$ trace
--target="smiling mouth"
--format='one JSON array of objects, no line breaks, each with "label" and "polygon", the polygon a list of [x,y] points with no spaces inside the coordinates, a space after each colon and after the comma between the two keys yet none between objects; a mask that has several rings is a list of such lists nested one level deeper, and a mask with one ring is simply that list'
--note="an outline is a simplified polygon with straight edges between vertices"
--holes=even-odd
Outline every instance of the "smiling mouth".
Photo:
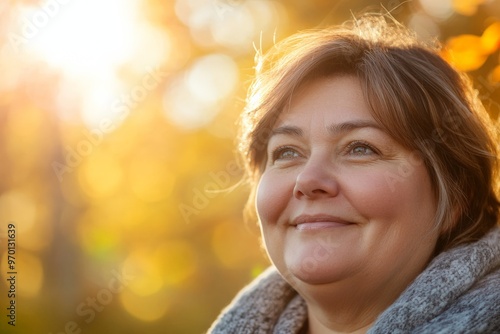
[{"label": "smiling mouth", "polygon": [[353,224],[338,217],[327,215],[301,215],[294,219],[291,225],[295,227],[295,229],[300,230],[315,230],[333,228],[343,227]]},{"label": "smiling mouth", "polygon": [[323,229],[339,227],[343,227],[348,225],[350,224],[344,224],[333,222],[312,222],[310,223],[304,223],[296,225],[296,229],[299,230],[310,230]]}]

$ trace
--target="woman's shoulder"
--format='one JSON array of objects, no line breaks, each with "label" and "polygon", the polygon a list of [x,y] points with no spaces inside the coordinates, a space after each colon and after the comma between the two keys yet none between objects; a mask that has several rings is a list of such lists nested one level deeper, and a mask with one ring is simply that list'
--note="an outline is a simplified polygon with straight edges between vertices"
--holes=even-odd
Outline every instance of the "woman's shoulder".
[{"label": "woman's shoulder", "polygon": [[497,266],[493,271],[485,275],[468,290],[447,306],[443,312],[427,323],[422,326],[421,333],[454,333],[458,332],[477,333],[500,333],[500,266]]},{"label": "woman's shoulder", "polygon": [[477,333],[500,332],[500,264],[500,229],[495,227],[479,241],[454,248],[441,254],[433,260],[400,297],[397,301],[382,314],[370,333],[382,333],[386,330],[425,333],[454,333],[458,332]]}]

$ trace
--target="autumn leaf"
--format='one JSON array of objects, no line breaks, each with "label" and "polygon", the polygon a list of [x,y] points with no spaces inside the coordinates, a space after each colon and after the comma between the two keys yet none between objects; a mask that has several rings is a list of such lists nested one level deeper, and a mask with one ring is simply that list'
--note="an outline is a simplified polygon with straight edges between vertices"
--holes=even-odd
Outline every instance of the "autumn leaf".
[{"label": "autumn leaf", "polygon": [[485,52],[490,54],[494,52],[499,48],[500,44],[500,22],[496,22],[492,24],[483,32],[483,33],[481,37],[482,47]]},{"label": "autumn leaf", "polygon": [[489,53],[485,51],[481,37],[473,35],[465,34],[466,35],[461,35],[451,38],[446,42],[444,51],[442,53],[443,58],[460,70],[465,71],[472,71],[481,67],[488,57]]}]

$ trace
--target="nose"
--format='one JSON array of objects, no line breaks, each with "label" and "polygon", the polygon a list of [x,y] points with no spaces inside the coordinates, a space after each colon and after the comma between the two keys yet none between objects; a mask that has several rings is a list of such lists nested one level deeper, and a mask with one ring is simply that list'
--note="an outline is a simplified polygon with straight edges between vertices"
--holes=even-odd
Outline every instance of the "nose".
[{"label": "nose", "polygon": [[304,168],[297,176],[294,191],[294,196],[299,199],[315,199],[320,198],[333,197],[337,195],[339,191],[339,185],[337,181],[333,166],[324,163],[309,161],[304,167]]}]

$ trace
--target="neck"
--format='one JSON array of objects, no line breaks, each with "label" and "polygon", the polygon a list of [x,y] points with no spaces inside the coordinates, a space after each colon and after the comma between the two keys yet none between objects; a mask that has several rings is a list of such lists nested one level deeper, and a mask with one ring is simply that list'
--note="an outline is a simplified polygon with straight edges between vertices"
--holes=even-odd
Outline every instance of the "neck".
[{"label": "neck", "polygon": [[327,284],[313,285],[301,282],[295,287],[306,301],[308,308],[309,329],[308,334],[339,333],[366,333],[381,313],[395,301],[404,288],[395,290],[393,286],[382,286],[374,287],[367,284],[356,284],[356,281],[351,280],[347,282],[339,282]]}]

